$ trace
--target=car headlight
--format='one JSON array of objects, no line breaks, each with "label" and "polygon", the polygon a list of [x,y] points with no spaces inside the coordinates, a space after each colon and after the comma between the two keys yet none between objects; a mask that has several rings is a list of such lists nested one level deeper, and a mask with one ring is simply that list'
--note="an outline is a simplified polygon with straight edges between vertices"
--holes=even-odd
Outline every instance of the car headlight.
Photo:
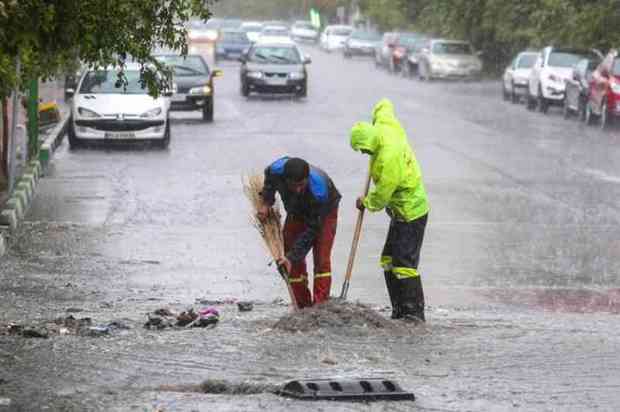
[{"label": "car headlight", "polygon": [[561,78],[553,74],[550,74],[548,77],[548,79],[552,82],[561,82],[562,80]]},{"label": "car headlight", "polygon": [[88,118],[96,118],[101,117],[99,114],[91,110],[81,107],[78,108],[78,113],[81,117]]},{"label": "car headlight", "polygon": [[447,67],[445,63],[445,62],[438,60],[432,60],[431,63],[431,67],[434,69],[443,69]]},{"label": "car headlight", "polygon": [[300,80],[305,78],[305,74],[302,72],[293,72],[289,74],[289,78],[293,80]]},{"label": "car headlight", "polygon": [[261,72],[248,71],[247,73],[247,77],[258,79],[260,79],[263,77],[263,73]]},{"label": "car headlight", "polygon": [[620,83],[615,82],[611,82],[610,86],[612,91],[612,92],[620,94]]},{"label": "car headlight", "polygon": [[158,116],[162,113],[162,109],[159,107],[152,109],[140,115],[142,116],[139,117],[144,118],[153,118]]},{"label": "car headlight", "polygon": [[207,85],[202,86],[190,88],[189,93],[191,95],[210,95],[212,91],[211,87]]}]

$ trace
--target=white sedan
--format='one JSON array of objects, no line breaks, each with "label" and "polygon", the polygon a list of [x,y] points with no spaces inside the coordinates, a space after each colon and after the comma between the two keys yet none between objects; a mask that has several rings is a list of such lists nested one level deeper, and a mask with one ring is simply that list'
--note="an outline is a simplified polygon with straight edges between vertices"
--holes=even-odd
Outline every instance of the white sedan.
[{"label": "white sedan", "polygon": [[166,96],[161,96],[156,99],[148,95],[148,91],[140,82],[140,66],[132,63],[127,65],[124,71],[127,84],[123,85],[119,80],[117,70],[110,68],[106,70],[92,70],[84,73],[75,92],[72,102],[71,115],[68,131],[69,144],[73,148],[87,141],[126,141],[149,140],[155,141],[162,147],[168,147],[170,140],[170,125],[169,120],[170,98]]},{"label": "white sedan", "polygon": [[504,100],[509,100],[516,104],[522,96],[526,97],[530,73],[533,66],[538,56],[538,52],[529,52],[525,51],[518,54],[504,72],[502,86],[502,93]]}]

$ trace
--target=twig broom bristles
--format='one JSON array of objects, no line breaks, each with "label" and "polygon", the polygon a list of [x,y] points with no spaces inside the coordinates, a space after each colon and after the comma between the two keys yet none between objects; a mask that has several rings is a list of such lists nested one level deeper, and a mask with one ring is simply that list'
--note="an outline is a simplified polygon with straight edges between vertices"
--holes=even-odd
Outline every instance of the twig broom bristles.
[{"label": "twig broom bristles", "polygon": [[[257,216],[258,209],[262,204],[262,198],[260,194],[263,188],[264,182],[263,176],[259,174],[254,174],[244,178],[242,182],[244,193],[250,202],[253,210],[252,217],[252,223],[262,237],[267,248],[272,258],[276,262],[285,255],[284,250],[284,243],[281,220],[281,215],[279,207],[275,204],[272,208],[267,218],[263,221],[259,220]],[[294,309],[297,309],[297,303],[289,282],[288,275],[280,266],[278,270],[287,287]]]}]

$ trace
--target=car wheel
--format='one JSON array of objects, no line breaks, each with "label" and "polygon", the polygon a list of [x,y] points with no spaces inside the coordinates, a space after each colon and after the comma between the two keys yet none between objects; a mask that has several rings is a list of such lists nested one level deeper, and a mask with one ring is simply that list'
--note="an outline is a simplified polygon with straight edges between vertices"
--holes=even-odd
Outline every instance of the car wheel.
[{"label": "car wheel", "polygon": [[566,97],[564,98],[563,107],[563,115],[564,119],[568,119],[571,115],[571,110],[569,106],[568,98]]},{"label": "car wheel", "polygon": [[428,80],[428,75],[427,70],[428,72],[428,67],[426,62],[421,62],[419,65],[418,72],[418,76],[419,80],[424,81]]},{"label": "car wheel", "polygon": [[609,117],[607,100],[605,99],[603,102],[601,109],[600,120],[600,127],[603,131],[604,130],[610,125],[609,123],[610,117]]},{"label": "car wheel", "polygon": [[73,124],[73,120],[71,118],[67,121],[69,122],[69,126],[67,130],[67,135],[70,149],[76,149],[82,146],[83,144],[82,140],[78,138],[75,134],[75,132]]},{"label": "car wheel", "polygon": [[249,96],[250,92],[249,87],[247,84],[247,83],[242,82],[241,85],[241,94],[242,96],[247,98]]},{"label": "car wheel", "polygon": [[585,108],[584,122],[586,125],[590,125],[592,124],[593,116],[591,105],[592,104],[588,101]]},{"label": "car wheel", "polygon": [[548,112],[548,103],[544,97],[541,89],[538,90],[537,101],[537,107],[539,112],[545,114]]},{"label": "car wheel", "polygon": [[171,132],[170,121],[168,118],[166,121],[166,128],[164,136],[159,142],[158,140],[158,146],[163,149],[167,149],[169,146],[171,138]]},{"label": "car wheel", "polygon": [[502,82],[502,95],[503,101],[508,101],[509,99],[509,93],[506,88],[504,82]]},{"label": "car wheel", "polygon": [[296,97],[299,98],[306,98],[307,96],[307,81],[303,86],[301,90],[296,93]]},{"label": "car wheel", "polygon": [[203,107],[202,111],[202,115],[203,121],[208,122],[212,122],[214,117],[214,104],[213,97],[212,97],[208,99],[207,99]]},{"label": "car wheel", "polygon": [[512,84],[510,96],[510,101],[514,104],[518,104],[519,102],[519,97],[515,91],[515,87],[514,84]]}]

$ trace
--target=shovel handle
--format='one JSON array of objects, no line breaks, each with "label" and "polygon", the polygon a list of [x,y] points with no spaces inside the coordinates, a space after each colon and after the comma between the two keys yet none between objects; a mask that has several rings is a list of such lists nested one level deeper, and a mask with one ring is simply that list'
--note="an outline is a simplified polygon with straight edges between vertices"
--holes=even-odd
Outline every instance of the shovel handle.
[{"label": "shovel handle", "polygon": [[287,290],[288,290],[292,305],[295,311],[299,309],[295,296],[290,284],[289,277],[288,273],[285,266],[283,265],[277,265],[278,271],[282,278],[285,282],[287,286]]},{"label": "shovel handle", "polygon": [[[340,297],[343,299],[346,299],[349,287],[350,279],[352,275],[352,270],[356,255],[358,245],[361,234],[361,232],[364,214],[364,210],[359,210],[357,220],[349,256],[347,267],[345,274],[345,278]],[[371,176],[369,167],[364,190],[364,197],[366,197],[369,191]]]}]

